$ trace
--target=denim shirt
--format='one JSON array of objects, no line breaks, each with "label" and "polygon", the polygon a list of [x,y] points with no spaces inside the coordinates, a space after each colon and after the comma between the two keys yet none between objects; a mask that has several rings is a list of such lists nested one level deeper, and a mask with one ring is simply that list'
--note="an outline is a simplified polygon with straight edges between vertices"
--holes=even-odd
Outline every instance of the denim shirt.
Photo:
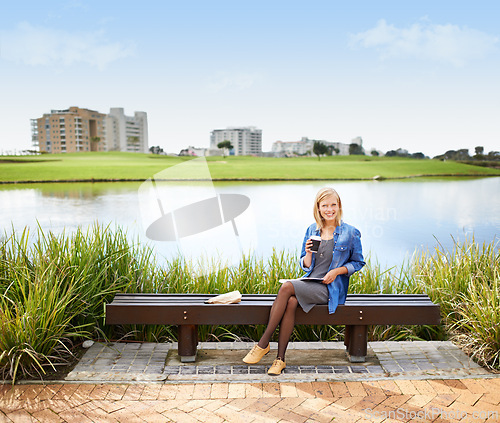
[{"label": "denim shirt", "polygon": [[[347,274],[338,275],[334,281],[327,285],[329,296],[328,308],[330,314],[334,313],[339,304],[344,304],[346,299],[349,283],[349,279],[352,274],[362,268],[365,264],[362,252],[361,239],[360,241],[361,234],[359,230],[352,226],[343,222],[335,229],[334,236],[334,247],[333,256],[328,271],[343,266],[347,268]],[[315,254],[312,255],[311,267],[305,267],[304,260],[306,254],[305,247],[306,242],[311,236],[315,235],[320,236],[320,231],[315,223],[307,228],[303,242],[300,260],[300,266],[306,273],[303,277],[307,277],[313,270],[315,263]]]}]

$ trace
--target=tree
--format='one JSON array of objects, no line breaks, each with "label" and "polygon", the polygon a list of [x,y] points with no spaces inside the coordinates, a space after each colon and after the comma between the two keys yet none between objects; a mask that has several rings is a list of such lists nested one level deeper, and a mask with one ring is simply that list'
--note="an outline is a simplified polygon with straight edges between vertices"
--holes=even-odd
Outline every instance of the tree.
[{"label": "tree", "polygon": [[149,148],[149,151],[153,154],[161,154],[165,151],[159,146],[153,146]]},{"label": "tree", "polygon": [[349,146],[349,155],[363,155],[364,153],[362,146],[356,143],[351,143]]},{"label": "tree", "polygon": [[490,160],[500,160],[500,152],[496,151],[490,151],[486,157]]},{"label": "tree", "polygon": [[425,156],[420,152],[412,154],[409,153],[408,150],[401,148],[396,149],[398,150],[390,150],[386,152],[385,156],[388,157],[404,157],[421,158],[425,158]]},{"label": "tree", "polygon": [[450,150],[446,151],[443,155],[436,156],[435,158],[442,160],[469,160],[470,158],[468,151],[468,149],[460,149],[458,150]]},{"label": "tree", "polygon": [[474,158],[480,160],[484,160],[484,147],[480,146],[476,146],[475,149],[475,153]]},{"label": "tree", "polygon": [[375,157],[378,157],[379,156],[379,152],[374,149],[371,151],[371,155]]},{"label": "tree", "polygon": [[445,153],[445,157],[448,159],[455,160],[466,160],[470,159],[468,149],[460,149],[458,150],[450,150]]},{"label": "tree", "polygon": [[319,161],[321,155],[325,155],[328,151],[328,147],[323,143],[321,142],[315,141],[313,145],[313,153],[317,155]]},{"label": "tree", "polygon": [[421,152],[419,152],[411,154],[411,157],[417,159],[425,159],[425,155]]},{"label": "tree", "polygon": [[98,151],[98,145],[101,139],[101,138],[97,136],[94,136],[90,137],[90,139],[91,144],[90,146],[91,151]]},{"label": "tree", "polygon": [[223,141],[218,143],[217,146],[219,149],[223,149],[223,157],[225,157],[226,148],[228,150],[234,149],[233,148],[233,146],[229,140],[225,140]]},{"label": "tree", "polygon": [[385,153],[386,158],[387,157],[395,157],[397,156],[397,152],[394,150],[390,150]]},{"label": "tree", "polygon": [[340,151],[338,148],[333,146],[334,145],[331,145],[327,146],[328,151],[327,154],[331,156],[335,152],[336,155],[338,155]]}]

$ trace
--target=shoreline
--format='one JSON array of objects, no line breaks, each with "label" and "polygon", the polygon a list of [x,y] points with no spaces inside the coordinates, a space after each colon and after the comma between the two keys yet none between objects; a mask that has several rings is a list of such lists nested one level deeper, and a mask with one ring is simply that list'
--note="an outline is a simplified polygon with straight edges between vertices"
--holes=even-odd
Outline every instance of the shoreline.
[{"label": "shoreline", "polygon": [[[211,178],[210,180],[214,182],[278,182],[323,181],[373,181],[396,180],[423,178],[445,178],[454,177],[463,178],[492,177],[499,177],[500,175],[490,174],[421,174],[417,175],[402,176],[392,177],[376,176],[369,178]],[[149,179],[125,178],[116,179],[110,178],[92,178],[88,179],[71,179],[49,180],[31,180],[9,181],[0,181],[0,185],[18,184],[57,183],[91,183],[114,182],[143,182]],[[155,181],[168,182],[206,181],[206,179],[175,179],[155,179]]]}]

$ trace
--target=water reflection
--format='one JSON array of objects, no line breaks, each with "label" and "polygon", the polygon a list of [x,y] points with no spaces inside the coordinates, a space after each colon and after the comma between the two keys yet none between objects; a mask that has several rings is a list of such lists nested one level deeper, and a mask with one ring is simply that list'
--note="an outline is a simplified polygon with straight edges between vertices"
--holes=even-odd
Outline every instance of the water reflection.
[{"label": "water reflection", "polygon": [[[453,238],[461,240],[473,234],[478,242],[497,240],[500,229],[500,177],[477,179],[441,180],[437,179],[372,182],[323,181],[305,182],[261,182],[245,183],[227,182],[214,184],[218,194],[244,194],[250,199],[256,224],[257,254],[267,257],[274,248],[296,251],[302,241],[306,227],[312,222],[312,204],[316,193],[322,186],[332,186],[340,193],[344,209],[344,220],[361,230],[364,251],[375,257],[384,265],[399,265],[418,248],[433,248],[438,241],[447,248],[452,248]],[[0,228],[9,232],[12,227],[21,231],[26,225],[36,229],[37,221],[43,229],[67,233],[79,226],[87,227],[97,221],[105,225],[119,225],[126,229],[131,237],[154,245],[159,254],[166,256],[177,254],[178,249],[175,243],[147,241],[141,219],[138,192],[140,183],[100,183],[7,185],[0,187]]]}]

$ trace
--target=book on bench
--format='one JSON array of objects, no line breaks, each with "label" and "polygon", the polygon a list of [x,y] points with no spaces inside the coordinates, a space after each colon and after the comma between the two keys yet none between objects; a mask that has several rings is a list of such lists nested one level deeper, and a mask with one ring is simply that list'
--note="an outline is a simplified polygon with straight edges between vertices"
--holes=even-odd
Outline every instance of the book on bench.
[{"label": "book on bench", "polygon": [[302,280],[308,282],[310,282],[323,283],[324,279],[322,278],[304,277],[297,279],[280,279],[279,282],[282,283],[289,281],[298,280]]},{"label": "book on bench", "polygon": [[309,282],[323,283],[324,281],[324,279],[322,278],[306,277],[302,277],[301,280]]}]

